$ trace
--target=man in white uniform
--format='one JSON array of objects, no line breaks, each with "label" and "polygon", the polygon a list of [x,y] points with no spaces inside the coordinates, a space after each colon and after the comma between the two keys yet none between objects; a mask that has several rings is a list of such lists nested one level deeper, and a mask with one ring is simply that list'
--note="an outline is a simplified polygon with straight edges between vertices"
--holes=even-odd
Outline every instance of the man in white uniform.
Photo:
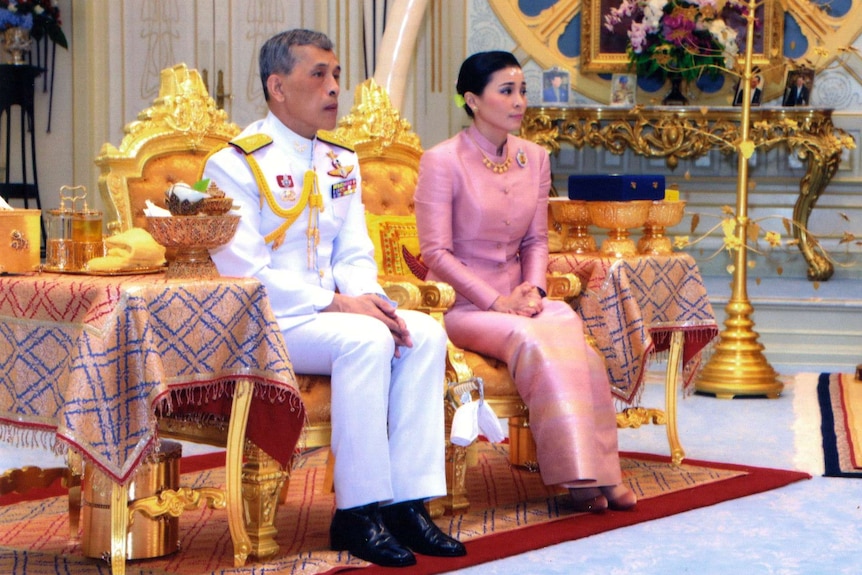
[{"label": "man in white uniform", "polygon": [[309,30],[292,30],[275,35],[261,47],[259,64],[269,115],[247,127],[231,145],[210,157],[204,173],[238,204],[242,218],[235,236],[229,244],[212,252],[213,261],[224,276],[252,276],[264,283],[297,374],[331,374],[332,448],[335,458],[336,511],[330,529],[331,547],[380,565],[403,566],[415,564],[413,552],[438,556],[459,556],[466,553],[464,546],[438,529],[425,510],[423,500],[445,494],[443,392],[446,336],[441,326],[428,315],[412,311],[396,311],[378,283],[372,244],[366,231],[358,160],[352,149],[318,130],[332,130],[336,124],[340,66],[327,36]]}]

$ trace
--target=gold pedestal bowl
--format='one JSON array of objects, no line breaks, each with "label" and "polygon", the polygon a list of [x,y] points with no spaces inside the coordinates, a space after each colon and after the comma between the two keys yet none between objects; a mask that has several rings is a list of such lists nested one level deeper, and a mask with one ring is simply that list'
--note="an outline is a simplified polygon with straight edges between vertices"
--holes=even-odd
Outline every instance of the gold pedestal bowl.
[{"label": "gold pedestal bowl", "polygon": [[580,254],[597,252],[596,240],[588,233],[588,227],[591,223],[590,214],[586,200],[572,200],[565,198],[550,198],[549,203],[554,220],[563,227],[562,248],[563,252],[571,252]]},{"label": "gold pedestal bowl", "polygon": [[684,216],[686,201],[672,201],[660,200],[652,202],[647,219],[644,225],[644,232],[637,245],[638,252],[647,255],[668,255],[672,253],[672,242],[665,234],[665,229],[679,224]]},{"label": "gold pedestal bowl", "polygon": [[173,258],[169,257],[166,278],[211,279],[221,277],[209,254],[209,249],[221,246],[229,242],[235,233],[240,219],[240,215],[231,215],[209,216],[194,215],[190,216],[147,217],[148,230],[156,241],[174,254]]},{"label": "gold pedestal bowl", "polygon": [[601,254],[616,257],[625,257],[637,254],[637,248],[630,236],[629,230],[643,226],[648,218],[651,201],[647,200],[637,200],[633,201],[591,201],[587,202],[592,223],[597,226],[608,230],[608,237],[603,242],[601,248]]}]

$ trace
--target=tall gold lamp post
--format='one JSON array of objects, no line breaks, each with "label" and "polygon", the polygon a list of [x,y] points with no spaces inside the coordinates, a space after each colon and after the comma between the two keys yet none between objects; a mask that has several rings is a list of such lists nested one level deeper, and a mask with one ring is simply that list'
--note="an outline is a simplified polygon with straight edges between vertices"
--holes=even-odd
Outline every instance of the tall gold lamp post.
[{"label": "tall gold lamp post", "polygon": [[778,375],[763,355],[764,346],[757,342],[758,334],[753,330],[754,322],[751,318],[753,308],[747,294],[748,183],[749,161],[754,149],[753,142],[749,139],[750,129],[752,59],[756,0],[749,0],[749,7],[743,77],[743,94],[741,128],[741,140],[738,152],[737,202],[736,207],[736,246],[731,297],[726,307],[725,329],[721,333],[713,354],[703,369],[696,383],[696,391],[713,394],[719,398],[732,398],[738,396],[765,396],[771,398],[777,398],[783,389],[783,384],[777,379]]}]

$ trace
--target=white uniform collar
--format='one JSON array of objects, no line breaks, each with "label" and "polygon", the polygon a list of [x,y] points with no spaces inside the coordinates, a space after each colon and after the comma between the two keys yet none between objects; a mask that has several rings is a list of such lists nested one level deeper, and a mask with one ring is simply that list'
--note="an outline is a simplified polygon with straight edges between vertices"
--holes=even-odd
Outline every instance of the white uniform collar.
[{"label": "white uniform collar", "polygon": [[317,138],[309,139],[297,134],[286,126],[271,112],[269,112],[266,119],[270,134],[273,138],[274,142],[278,147],[289,155],[297,159],[310,162],[312,158],[312,154]]}]

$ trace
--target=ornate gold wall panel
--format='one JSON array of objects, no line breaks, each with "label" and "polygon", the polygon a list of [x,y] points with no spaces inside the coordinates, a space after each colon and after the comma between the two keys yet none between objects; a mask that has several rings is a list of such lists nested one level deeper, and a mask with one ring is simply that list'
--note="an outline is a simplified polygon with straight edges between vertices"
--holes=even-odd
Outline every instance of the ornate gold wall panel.
[{"label": "ornate gold wall panel", "polygon": [[[862,84],[862,56],[848,48],[862,32],[862,1],[853,0],[849,7],[845,5],[832,7],[829,2],[806,0],[764,0],[765,8],[770,11],[776,24],[781,24],[785,21],[784,13],[789,12],[787,19],[792,23],[791,36],[771,39],[770,44],[777,45],[782,53],[771,55],[772,63],[767,71],[766,101],[780,96],[783,82],[785,55],[799,62],[810,62],[820,69],[830,66],[842,66],[858,83]],[[575,19],[591,17],[583,9],[589,6],[588,0],[560,0],[535,15],[525,14],[520,0],[488,0],[494,12],[508,32],[522,49],[542,68],[557,66],[569,71],[573,90],[599,102],[607,102],[610,94],[609,78],[603,78],[595,73],[582,73],[580,51],[576,57],[563,54],[559,47],[560,38]],[[728,82],[727,88],[712,94],[698,94],[697,105],[729,105],[730,90],[734,82]],[[654,93],[639,93],[639,101],[646,104],[650,98],[660,98],[665,94],[661,90]],[[773,35],[779,31],[774,26],[769,33]],[[839,10],[845,10],[839,15],[834,14]]]}]

